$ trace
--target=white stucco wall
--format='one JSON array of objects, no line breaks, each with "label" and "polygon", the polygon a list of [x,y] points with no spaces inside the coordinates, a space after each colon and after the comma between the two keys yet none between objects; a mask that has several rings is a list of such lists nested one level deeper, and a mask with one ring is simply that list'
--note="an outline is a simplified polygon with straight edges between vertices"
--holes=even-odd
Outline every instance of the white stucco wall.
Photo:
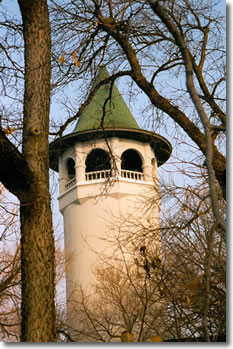
[{"label": "white stucco wall", "polygon": [[[60,191],[59,202],[59,206],[64,218],[65,249],[67,261],[66,273],[67,281],[67,298],[72,298],[72,293],[77,284],[81,285],[87,293],[91,292],[91,286],[94,282],[93,268],[100,255],[108,254],[111,255],[111,248],[106,240],[106,236],[111,236],[119,223],[124,227],[124,222],[140,221],[145,225],[151,224],[159,226],[159,218],[160,202],[157,196],[157,204],[150,210],[145,206],[145,202],[151,192],[155,192],[154,188],[158,178],[156,160],[150,145],[126,139],[112,138],[107,146],[103,139],[93,142],[79,143],[62,154],[59,161]],[[108,151],[108,145],[109,145],[117,165],[116,177],[110,179],[87,181],[85,179],[85,161],[87,156],[92,149],[99,148]],[[120,175],[120,162],[121,154],[128,149],[135,149],[140,155],[142,159],[144,178],[142,181],[123,178]],[[76,165],[76,183],[70,189],[66,190],[65,185],[68,180],[66,169],[66,162],[69,157],[74,158]],[[160,241],[158,236],[158,243],[160,246]]]}]

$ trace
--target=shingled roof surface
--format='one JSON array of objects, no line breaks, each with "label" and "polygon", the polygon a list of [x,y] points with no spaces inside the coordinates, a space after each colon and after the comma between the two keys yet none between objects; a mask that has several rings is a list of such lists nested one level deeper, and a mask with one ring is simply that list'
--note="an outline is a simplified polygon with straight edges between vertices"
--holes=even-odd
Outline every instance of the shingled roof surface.
[{"label": "shingled roof surface", "polygon": [[[117,128],[136,129],[140,129],[136,121],[130,111],[126,103],[114,83],[111,97],[107,102],[104,115],[103,112],[103,108],[105,101],[109,98],[110,88],[110,83],[101,86],[96,92],[93,98],[89,104],[84,108],[74,129],[73,133],[91,130],[95,129],[99,129],[103,126],[105,128]],[[102,66],[97,77],[95,82],[93,88],[101,81],[102,81],[109,77],[109,74],[106,68]],[[102,118],[103,120],[103,125],[101,126]]]}]

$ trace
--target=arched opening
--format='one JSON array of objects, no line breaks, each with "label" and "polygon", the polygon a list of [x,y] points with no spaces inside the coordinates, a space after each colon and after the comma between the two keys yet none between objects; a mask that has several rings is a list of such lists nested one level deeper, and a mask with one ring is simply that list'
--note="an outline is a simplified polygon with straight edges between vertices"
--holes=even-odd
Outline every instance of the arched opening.
[{"label": "arched opening", "polygon": [[74,186],[76,181],[75,175],[76,177],[75,168],[75,162],[72,158],[68,158],[66,162],[67,181],[67,183],[65,185],[65,189],[67,190]]},{"label": "arched opening", "polygon": [[134,149],[129,149],[124,152],[121,157],[121,169],[138,172],[143,172],[142,169],[142,161],[140,156],[137,151],[133,150]]},{"label": "arched opening", "polygon": [[132,149],[129,149],[124,152],[123,153],[121,157],[121,176],[125,178],[133,179],[138,180],[142,180],[144,179],[142,165],[142,160],[138,152]]},{"label": "arched opening", "polygon": [[75,161],[71,158],[70,157],[67,161],[66,165],[67,169],[68,176],[69,180],[73,179],[75,176]]},{"label": "arched opening", "polygon": [[110,157],[108,153],[102,149],[93,149],[89,154],[86,159],[85,166],[86,164],[86,179],[89,180],[105,178],[110,176],[111,174],[111,168]]}]

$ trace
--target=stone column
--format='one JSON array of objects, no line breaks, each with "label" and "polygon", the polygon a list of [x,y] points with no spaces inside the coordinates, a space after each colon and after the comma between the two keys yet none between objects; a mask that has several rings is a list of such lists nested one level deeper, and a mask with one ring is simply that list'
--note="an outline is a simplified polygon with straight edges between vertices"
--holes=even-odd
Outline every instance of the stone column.
[{"label": "stone column", "polygon": [[85,156],[83,148],[81,143],[75,145],[75,163],[76,179],[76,183],[84,182],[86,180],[85,177]]},{"label": "stone column", "polygon": [[111,151],[112,151],[113,159],[111,159],[112,166],[114,173],[113,171],[113,175],[116,177],[119,177],[121,174],[121,160],[119,152],[119,139],[116,137],[112,137],[110,141]]},{"label": "stone column", "polygon": [[62,194],[65,190],[65,184],[66,184],[68,179],[65,167],[64,161],[62,156],[59,156],[58,169],[59,167],[59,194]]},{"label": "stone column", "polygon": [[152,166],[151,161],[152,155],[152,151],[150,146],[149,143],[145,143],[144,146],[144,162],[143,166],[144,180],[147,181],[151,181],[153,180],[152,175]]}]

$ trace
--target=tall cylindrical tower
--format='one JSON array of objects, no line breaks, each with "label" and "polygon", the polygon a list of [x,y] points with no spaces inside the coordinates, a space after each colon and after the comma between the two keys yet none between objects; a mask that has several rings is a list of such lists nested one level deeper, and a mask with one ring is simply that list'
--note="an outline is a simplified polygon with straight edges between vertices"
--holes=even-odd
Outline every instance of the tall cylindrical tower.
[{"label": "tall cylindrical tower", "polygon": [[[91,101],[82,112],[73,132],[52,142],[50,146],[50,161],[52,169],[59,172],[59,184],[60,188],[59,207],[64,219],[65,250],[67,262],[66,274],[67,290],[67,299],[71,305],[76,285],[81,285],[85,292],[89,293],[94,282],[93,270],[98,256],[105,253],[109,246],[105,237],[111,234],[112,226],[133,219],[151,221],[159,226],[159,198],[157,208],[152,211],[143,211],[142,201],[158,182],[157,167],[163,164],[171,155],[171,145],[166,139],[154,133],[140,129],[115,85],[105,84],[100,87]],[[102,67],[96,80],[95,85],[109,76],[107,70]]]}]

